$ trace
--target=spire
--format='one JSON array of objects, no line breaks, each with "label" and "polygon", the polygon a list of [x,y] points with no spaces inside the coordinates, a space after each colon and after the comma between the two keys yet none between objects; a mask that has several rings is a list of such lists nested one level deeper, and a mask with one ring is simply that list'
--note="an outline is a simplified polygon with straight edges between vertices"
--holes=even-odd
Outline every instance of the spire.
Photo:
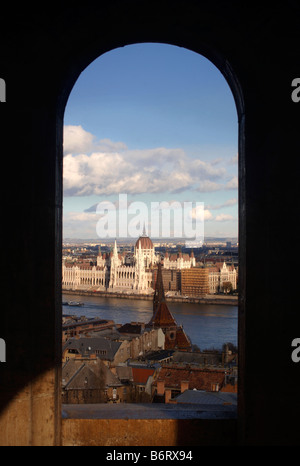
[{"label": "spire", "polygon": [[153,300],[153,316],[154,316],[161,302],[165,302],[165,296],[164,292],[162,276],[161,263],[159,263],[158,266],[157,276],[156,280],[155,289]]},{"label": "spire", "polygon": [[149,323],[149,325],[156,327],[167,328],[174,328],[178,326],[173,316],[168,308],[165,298],[162,276],[161,263],[158,263],[158,270],[155,289],[153,301],[153,315]]},{"label": "spire", "polygon": [[143,233],[142,236],[145,237],[147,237],[145,223],[144,221]]},{"label": "spire", "polygon": [[153,315],[148,325],[149,327],[162,329],[165,335],[165,348],[170,349],[181,348],[186,350],[191,348],[191,344],[184,331],[183,328],[179,327],[176,322],[166,303],[163,285],[161,263],[159,263],[154,295],[153,302]]}]

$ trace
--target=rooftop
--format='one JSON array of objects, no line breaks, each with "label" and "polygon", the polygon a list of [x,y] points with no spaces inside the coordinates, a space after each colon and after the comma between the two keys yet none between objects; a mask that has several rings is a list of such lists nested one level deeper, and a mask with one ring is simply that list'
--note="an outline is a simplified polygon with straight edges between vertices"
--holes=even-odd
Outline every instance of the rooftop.
[{"label": "rooftop", "polygon": [[107,360],[113,360],[115,355],[122,343],[113,341],[112,340],[100,337],[90,338],[80,338],[78,339],[72,338],[67,341],[63,348],[63,353],[67,350],[77,350],[78,354],[85,356],[96,352],[98,357]]},{"label": "rooftop", "polygon": [[149,403],[139,404],[122,403],[114,404],[89,404],[81,405],[70,404],[62,406],[62,413],[63,419],[214,419],[234,419],[237,417],[236,406],[232,405],[224,405],[223,402],[219,404],[204,403],[202,404],[191,404],[187,403],[177,404],[153,404]]}]

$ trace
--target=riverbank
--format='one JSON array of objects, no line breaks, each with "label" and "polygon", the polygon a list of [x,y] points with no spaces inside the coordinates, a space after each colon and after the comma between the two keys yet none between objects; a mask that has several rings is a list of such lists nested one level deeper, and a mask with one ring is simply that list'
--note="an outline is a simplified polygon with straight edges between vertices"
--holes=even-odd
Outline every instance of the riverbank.
[{"label": "riverbank", "polygon": [[[166,296],[166,302],[181,303],[208,304],[232,305],[237,306],[238,304],[238,296],[212,295],[207,295],[204,297],[196,297],[170,296]],[[125,299],[140,300],[147,300],[152,301],[154,295],[144,294],[131,294],[114,292],[98,291],[72,290],[64,290],[63,288],[62,292],[64,295],[81,296],[87,296],[115,298]]]}]

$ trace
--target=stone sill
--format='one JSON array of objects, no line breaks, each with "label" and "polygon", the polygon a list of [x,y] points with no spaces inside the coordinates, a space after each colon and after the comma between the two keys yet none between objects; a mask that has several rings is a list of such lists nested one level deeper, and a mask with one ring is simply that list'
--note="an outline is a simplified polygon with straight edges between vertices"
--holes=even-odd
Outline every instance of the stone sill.
[{"label": "stone sill", "polygon": [[222,405],[176,404],[135,404],[117,403],[115,404],[64,404],[62,407],[62,419],[69,419],[140,419],[206,419],[216,420],[221,419],[237,419],[237,407],[234,405]]},{"label": "stone sill", "polygon": [[119,446],[146,447],[213,446],[237,446],[237,421],[236,410],[231,406],[218,407],[193,405],[189,406],[167,405],[160,404],[153,405],[135,404],[93,405],[63,405],[62,432],[62,446],[90,446],[115,447]]}]

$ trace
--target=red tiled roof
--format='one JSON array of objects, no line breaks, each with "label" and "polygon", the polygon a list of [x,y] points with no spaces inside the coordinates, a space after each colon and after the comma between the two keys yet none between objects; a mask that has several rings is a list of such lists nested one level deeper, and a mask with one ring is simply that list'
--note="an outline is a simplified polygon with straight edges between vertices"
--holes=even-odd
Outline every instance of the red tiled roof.
[{"label": "red tiled roof", "polygon": [[[186,349],[192,347],[182,328],[178,326],[176,321],[169,309],[165,300],[162,276],[161,264],[158,264],[158,269],[156,281],[155,286],[155,291],[153,299],[153,315],[148,325],[148,326],[152,326],[157,328],[161,328],[165,334],[165,349],[172,349],[176,348]],[[172,330],[174,333],[173,338],[169,338],[167,330]]]},{"label": "red tiled roof", "polygon": [[174,318],[169,310],[167,305],[165,301],[162,301],[159,305],[155,314],[152,318],[149,324],[153,325],[156,327],[161,327],[163,328],[173,326],[177,326],[177,324]]},{"label": "red tiled roof", "polygon": [[189,254],[185,253],[179,253],[175,254],[175,253],[170,255],[170,261],[177,261],[177,259],[182,257],[185,261],[189,261],[190,259],[190,258]]},{"label": "red tiled roof", "polygon": [[132,367],[132,374],[134,383],[139,384],[146,384],[148,378],[154,374],[155,370],[154,368],[142,368]]},{"label": "red tiled roof", "polygon": [[209,266],[208,269],[208,271],[209,273],[214,272],[218,272],[220,271],[218,267],[213,266]]},{"label": "red tiled roof", "polygon": [[169,350],[177,348],[183,351],[191,348],[191,344],[183,329],[177,326],[176,331],[176,337],[173,339],[169,338],[167,334],[165,336],[165,349]]},{"label": "red tiled roof", "polygon": [[178,367],[163,366],[160,371],[157,380],[154,384],[156,385],[157,381],[165,381],[165,387],[173,389],[178,389],[181,385],[181,381],[189,381],[189,390],[195,389],[200,390],[211,391],[214,384],[219,384],[219,389],[224,385],[225,379],[225,370],[211,370],[205,369],[193,368],[189,366],[185,366],[184,368]]},{"label": "red tiled roof", "polygon": [[186,348],[190,348],[191,346],[191,344],[186,334],[183,329],[184,328],[177,328],[176,335],[176,339],[177,347],[181,349]]},{"label": "red tiled roof", "polygon": [[221,269],[223,266],[223,262],[217,262],[216,261],[215,266],[219,268],[217,269]]},{"label": "red tiled roof", "polygon": [[146,236],[141,236],[137,241],[135,245],[136,248],[139,248],[139,245],[141,245],[141,249],[153,249],[154,247],[152,242],[150,238]]}]

